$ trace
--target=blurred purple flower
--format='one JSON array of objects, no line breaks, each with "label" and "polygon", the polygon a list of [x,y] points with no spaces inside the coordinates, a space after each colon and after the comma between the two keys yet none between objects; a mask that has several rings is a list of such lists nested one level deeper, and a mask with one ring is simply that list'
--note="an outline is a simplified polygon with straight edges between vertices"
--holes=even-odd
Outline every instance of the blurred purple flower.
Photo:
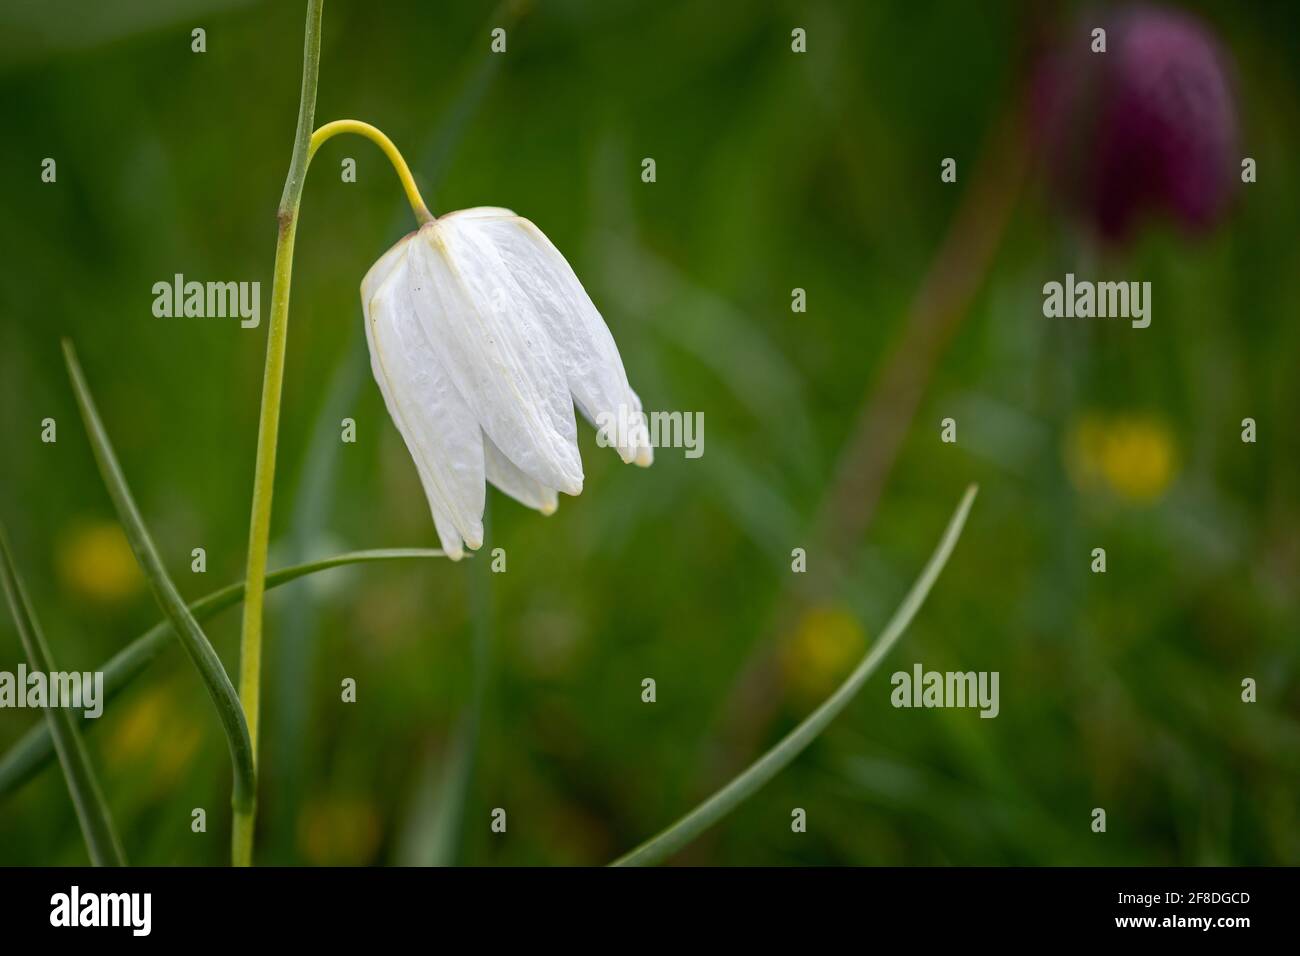
[{"label": "blurred purple flower", "polygon": [[[1190,231],[1204,231],[1218,222],[1226,211],[1237,180],[1237,121],[1227,59],[1209,29],[1187,14],[1143,5],[1082,22],[1071,34],[1067,45],[1054,50],[1041,60],[1034,89],[1035,127],[1053,186],[1075,212],[1108,241],[1124,241],[1147,214],[1164,213]],[[1091,32],[1097,25],[1106,29],[1107,53],[1091,53]]]}]

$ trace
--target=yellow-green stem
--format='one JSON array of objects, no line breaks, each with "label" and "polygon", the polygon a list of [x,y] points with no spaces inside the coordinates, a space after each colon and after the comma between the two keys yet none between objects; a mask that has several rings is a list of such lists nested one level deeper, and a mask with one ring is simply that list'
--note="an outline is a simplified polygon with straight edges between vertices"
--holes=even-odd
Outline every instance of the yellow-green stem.
[{"label": "yellow-green stem", "polygon": [[[323,0],[308,0],[300,105],[290,169],[278,212],[279,229],[276,249],[251,511],[246,589],[241,638],[239,691],[256,763],[260,690],[263,603],[288,316],[293,254],[299,204],[306,172],[317,89]],[[246,808],[235,807],[232,832],[232,866],[251,866],[256,812],[256,793]]]},{"label": "yellow-green stem", "polygon": [[[278,213],[279,228],[275,260],[252,500],[238,691],[252,745],[255,766],[258,740],[263,609],[283,375],[287,338],[290,288],[298,214],[305,177],[312,158],[319,146],[336,134],[351,132],[366,137],[381,148],[397,173],[415,216],[421,224],[433,221],[403,157],[385,133],[366,123],[351,119],[331,122],[312,133],[319,66],[320,31],[323,0],[309,0],[307,21],[301,101],[290,169]],[[235,806],[232,836],[232,865],[251,866],[256,813],[256,793],[247,807]]]},{"label": "yellow-green stem", "polygon": [[[243,611],[239,683],[239,695],[256,757],[258,739],[263,605],[279,418],[287,329],[289,292],[296,227],[296,207],[288,218],[282,219],[276,254],[256,458],[246,583],[246,598]],[[250,866],[257,799],[256,794],[246,812],[235,811],[232,844],[232,865]]]},{"label": "yellow-green stem", "polygon": [[308,164],[322,144],[337,134],[352,133],[368,138],[383,151],[397,174],[413,212],[421,226],[436,219],[428,209],[420,193],[408,166],[400,152],[388,136],[371,124],[352,119],[341,119],[325,123],[311,135],[308,151]]}]

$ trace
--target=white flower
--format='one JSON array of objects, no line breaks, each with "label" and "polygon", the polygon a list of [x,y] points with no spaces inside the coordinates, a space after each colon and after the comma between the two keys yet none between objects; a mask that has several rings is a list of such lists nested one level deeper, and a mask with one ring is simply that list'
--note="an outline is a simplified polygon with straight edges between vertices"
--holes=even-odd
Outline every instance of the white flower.
[{"label": "white flower", "polygon": [[[390,414],[414,458],[444,550],[454,559],[482,544],[485,479],[524,504],[549,515],[557,508],[557,490],[573,496],[582,491],[583,471],[576,443],[574,402],[590,422],[625,406],[643,421],[640,400],[631,389],[613,337],[565,258],[534,224],[505,208],[481,207],[443,215],[402,239],[376,262],[362,282],[361,292],[372,368]],[[648,466],[653,458],[647,430],[640,428],[618,437],[616,446],[623,461]]]}]

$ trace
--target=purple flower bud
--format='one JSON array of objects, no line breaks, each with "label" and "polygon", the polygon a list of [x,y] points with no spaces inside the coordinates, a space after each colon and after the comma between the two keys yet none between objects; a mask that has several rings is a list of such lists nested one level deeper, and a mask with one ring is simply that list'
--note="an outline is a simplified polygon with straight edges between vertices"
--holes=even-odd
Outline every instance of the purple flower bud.
[{"label": "purple flower bud", "polygon": [[[1188,15],[1159,8],[1136,7],[1081,24],[1072,31],[1066,45],[1043,59],[1035,82],[1035,126],[1053,187],[1074,211],[1106,240],[1123,241],[1143,218],[1152,213],[1168,215],[1189,231],[1203,231],[1218,222],[1226,211],[1236,183],[1237,123],[1226,58],[1208,29]],[[1093,29],[1099,26],[1106,30],[1106,52],[1093,52]]]}]

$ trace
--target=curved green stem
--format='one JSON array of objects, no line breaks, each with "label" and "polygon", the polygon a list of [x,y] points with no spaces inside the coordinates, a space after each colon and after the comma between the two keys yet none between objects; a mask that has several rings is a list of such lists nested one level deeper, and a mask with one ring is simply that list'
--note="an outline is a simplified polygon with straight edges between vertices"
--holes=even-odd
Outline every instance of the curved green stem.
[{"label": "curved green stem", "polygon": [[254,791],[254,763],[249,731],[240,708],[240,701],[218,656],[181,597],[165,568],[133,498],[99,415],[70,341],[63,340],[65,361],[98,466],[129,543],[158,603],[170,620],[178,638],[193,661],[215,706],[229,745],[234,777],[233,802],[237,808],[250,806]]},{"label": "curved green stem", "polygon": [[612,866],[653,865],[662,861],[689,843],[768,782],[810,744],[852,700],[902,635],[919,609],[955,547],[978,489],[972,484],[966,491],[930,560],[879,638],[858,666],[835,692],[783,739],[729,783],[663,831],[613,862]]}]

